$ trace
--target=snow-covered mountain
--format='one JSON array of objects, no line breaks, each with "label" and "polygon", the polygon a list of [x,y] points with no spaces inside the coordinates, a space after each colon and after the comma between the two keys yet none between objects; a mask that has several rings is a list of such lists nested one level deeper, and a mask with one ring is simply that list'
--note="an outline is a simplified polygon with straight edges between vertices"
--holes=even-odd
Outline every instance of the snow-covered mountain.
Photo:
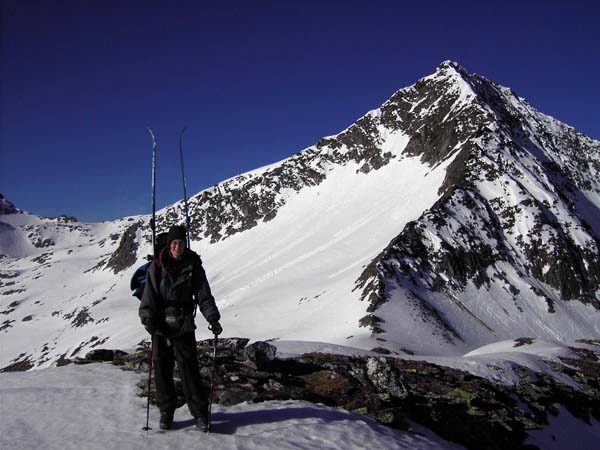
[{"label": "snow-covered mountain", "polygon": [[[325,138],[288,159],[229,179],[190,198],[193,249],[201,254],[221,313],[226,334],[253,338],[319,341],[364,348],[382,347],[396,353],[461,354],[491,342],[523,336],[563,341],[600,336],[600,143],[539,112],[511,90],[466,70],[454,62],[444,62],[430,75],[397,92],[379,108],[367,113],[341,133]],[[23,212],[2,197],[0,228],[0,340],[2,347],[0,367],[44,367],[99,345],[126,349],[147,336],[137,320],[137,301],[129,295],[129,277],[150,250],[147,215],[98,224],[83,224],[66,217],[42,218]],[[181,201],[159,212],[159,229],[184,220]],[[201,323],[197,338],[209,336]]]}]

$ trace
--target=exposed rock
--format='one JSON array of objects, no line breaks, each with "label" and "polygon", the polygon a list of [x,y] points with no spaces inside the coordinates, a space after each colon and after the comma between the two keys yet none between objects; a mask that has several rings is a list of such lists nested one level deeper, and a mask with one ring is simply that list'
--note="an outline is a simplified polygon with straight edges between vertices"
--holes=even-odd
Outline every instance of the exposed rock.
[{"label": "exposed rock", "polygon": [[89,307],[84,307],[80,309],[80,310],[76,309],[70,313],[63,315],[64,319],[71,320],[71,326],[74,328],[82,327],[89,323],[93,323],[94,320],[89,313]]},{"label": "exposed rock", "polygon": [[66,357],[66,353],[62,355],[56,360],[56,365],[57,367],[61,367],[72,363],[72,360],[71,360]]},{"label": "exposed rock", "polygon": [[76,217],[72,216],[68,216],[64,214],[63,214],[55,218],[57,221],[63,223],[74,223],[78,222],[78,219]]},{"label": "exposed rock", "polygon": [[51,239],[48,238],[44,239],[39,239],[33,242],[34,247],[39,248],[44,248],[51,247],[55,245],[55,242]]},{"label": "exposed rock", "polygon": [[9,304],[7,309],[2,311],[0,311],[0,314],[7,315],[15,311],[20,303],[20,301],[14,301]]},{"label": "exposed rock", "polygon": [[266,342],[259,341],[247,346],[244,350],[244,357],[249,361],[253,363],[258,367],[263,367],[273,360],[276,355],[276,347]]},{"label": "exposed rock", "polygon": [[10,364],[1,369],[0,368],[0,372],[13,372],[26,371],[32,369],[34,366],[31,355],[23,353],[18,357]]},{"label": "exposed rock", "polygon": [[5,320],[0,326],[0,331],[2,331],[7,330],[7,329],[12,327],[13,326],[12,324],[16,321],[12,320],[8,319],[9,320]]},{"label": "exposed rock", "polygon": [[[257,341],[245,349],[248,339],[231,338],[218,340],[215,401],[226,406],[246,401],[287,400],[291,399],[317,402],[367,415],[388,426],[406,429],[410,420],[429,428],[442,437],[456,442],[470,449],[523,449],[529,431],[543,428],[548,422],[548,413],[556,414],[561,404],[586,423],[592,415],[600,420],[600,344],[597,352],[583,349],[572,349],[579,357],[558,362],[549,362],[558,373],[564,373],[577,382],[581,389],[577,390],[548,375],[536,373],[521,367],[514,369],[523,381],[516,386],[503,386],[463,371],[419,361],[411,361],[388,357],[355,357],[321,354],[306,354],[296,358],[280,359],[274,356],[271,344]],[[138,384],[140,395],[147,395],[148,344],[133,354],[120,356],[113,361],[124,369],[144,372]],[[198,342],[202,381],[209,387],[213,341]],[[178,381],[179,405],[184,403]],[[516,341],[527,345],[529,340],[524,338]],[[258,359],[263,361],[260,367],[252,362]],[[149,393],[154,403],[154,386]]]},{"label": "exposed rock", "polygon": [[53,255],[51,252],[46,252],[32,259],[32,261],[42,265],[46,264],[52,259]]},{"label": "exposed rock", "polygon": [[121,361],[119,360],[127,355],[127,353],[121,350],[103,349],[94,349],[86,354],[84,358],[77,358],[71,362],[73,362],[76,364],[86,364],[98,362],[110,362]]},{"label": "exposed rock", "polygon": [[111,256],[106,265],[107,268],[113,270],[115,274],[127,269],[137,262],[137,250],[139,246],[136,240],[136,236],[137,232],[140,227],[140,223],[136,223],[127,228],[127,229],[124,233],[117,249]]}]

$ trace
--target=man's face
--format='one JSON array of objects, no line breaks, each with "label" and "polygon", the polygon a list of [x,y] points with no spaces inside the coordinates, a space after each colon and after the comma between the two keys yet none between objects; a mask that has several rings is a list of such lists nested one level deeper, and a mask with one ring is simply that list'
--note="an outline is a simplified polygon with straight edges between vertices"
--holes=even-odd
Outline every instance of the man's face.
[{"label": "man's face", "polygon": [[176,239],[170,242],[170,252],[172,257],[176,259],[178,259],[183,253],[185,249],[186,245],[184,240],[178,239]]}]

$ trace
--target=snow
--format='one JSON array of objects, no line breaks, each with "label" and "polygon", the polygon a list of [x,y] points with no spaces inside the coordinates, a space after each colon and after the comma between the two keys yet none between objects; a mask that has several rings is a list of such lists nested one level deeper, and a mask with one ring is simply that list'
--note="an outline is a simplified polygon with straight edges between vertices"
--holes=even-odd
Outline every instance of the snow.
[{"label": "snow", "polygon": [[[315,336],[333,343],[357,345],[357,342],[346,342],[347,337],[353,335],[358,341],[357,322],[365,313],[366,305],[356,301],[358,293],[353,293],[354,283],[364,268],[389,240],[410,220],[416,219],[426,205],[430,205],[438,198],[437,189],[444,176],[444,167],[428,174],[431,170],[414,158],[406,158],[390,164],[369,175],[358,173],[359,165],[352,163],[331,169],[326,180],[317,186],[304,188],[299,196],[294,192],[282,192],[287,201],[272,221],[212,245],[202,242],[195,248],[201,253],[223,316],[224,326],[234,334],[257,339],[279,338],[313,340]],[[407,139],[399,133],[388,133],[383,150],[396,154],[406,145]],[[412,174],[405,178],[396,176],[399,170]],[[373,347],[375,343],[367,338],[363,345]],[[370,334],[368,329],[359,330],[364,337]]]},{"label": "snow", "polygon": [[328,343],[309,341],[297,341],[275,340],[269,342],[277,348],[277,358],[288,358],[300,356],[309,353],[322,353],[338,355],[353,356],[380,356],[380,354],[373,352],[347,346],[337,345]]},{"label": "snow", "polygon": [[470,351],[461,356],[412,355],[402,355],[401,358],[413,360],[426,361],[430,363],[462,370],[496,383],[507,386],[515,386],[523,382],[520,376],[514,370],[518,368],[526,368],[536,373],[549,375],[560,382],[576,389],[581,389],[574,380],[563,373],[555,371],[549,361],[561,363],[560,358],[568,358],[579,359],[571,348],[583,348],[598,351],[598,347],[593,345],[579,342],[563,342],[529,338],[497,341]]},{"label": "snow", "polygon": [[600,422],[591,416],[591,423],[587,424],[573,416],[565,407],[561,407],[559,414],[555,416],[549,414],[549,426],[543,429],[530,432],[531,437],[524,444],[535,445],[544,450],[590,450],[598,448],[598,444],[600,441]]},{"label": "snow", "polygon": [[[173,431],[161,432],[158,428],[158,410],[152,405],[150,409],[150,431],[142,431],[146,418],[146,399],[136,395],[138,381],[145,380],[144,374],[125,371],[107,362],[80,366],[72,365],[19,373],[0,373],[0,448],[13,450],[39,448],[50,450],[75,449],[155,449],[186,450],[194,447],[243,450],[298,449],[437,449],[457,450],[463,448],[442,438],[413,422],[409,431],[396,430],[384,426],[363,415],[304,401],[271,401],[260,403],[243,403],[232,406],[213,405],[213,432],[207,435],[195,431],[186,406],[177,409]],[[520,381],[513,371],[518,367],[527,367],[537,372],[548,374],[573,385],[569,378],[553,371],[545,361],[573,355],[568,346],[598,349],[595,345],[582,343],[564,343],[536,340],[527,343],[508,340],[494,343],[472,351],[462,357],[402,356],[406,359],[423,360],[467,371],[505,385],[515,384]],[[531,431],[527,443],[546,449],[594,449],[600,437],[600,422],[592,418],[590,424],[581,421],[562,408],[557,416],[549,415],[549,424],[544,429]],[[372,354],[360,349],[317,342],[273,341],[282,357],[299,355],[309,352],[324,352],[354,356],[366,356]]]},{"label": "snow", "polygon": [[146,420],[146,400],[135,395],[135,385],[142,375],[123,371],[109,364],[94,364],[83,366],[68,366],[21,373],[0,373],[1,416],[0,427],[0,448],[15,450],[43,449],[48,450],[88,449],[153,450],[157,449],[184,450],[197,447],[239,450],[325,449],[362,450],[367,448],[388,449],[433,450],[440,449],[457,450],[463,447],[443,440],[427,430],[416,427],[418,433],[390,429],[362,415],[301,401],[274,401],[254,404],[244,403],[229,407],[213,405],[213,421],[211,434],[204,434],[194,430],[186,406],[176,410],[174,429],[163,433],[158,430],[158,410],[152,405],[150,411],[150,426],[154,429],[147,432],[142,430]]}]

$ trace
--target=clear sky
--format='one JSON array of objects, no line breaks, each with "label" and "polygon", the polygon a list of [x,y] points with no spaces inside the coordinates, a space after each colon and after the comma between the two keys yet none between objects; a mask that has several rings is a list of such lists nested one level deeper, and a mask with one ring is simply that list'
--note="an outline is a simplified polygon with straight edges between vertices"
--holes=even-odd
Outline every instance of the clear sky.
[{"label": "clear sky", "polygon": [[337,133],[368,111],[379,106],[396,91],[433,72],[440,62],[449,59],[516,91],[540,110],[600,140],[600,2],[583,0],[448,1],[226,0],[167,1],[151,0],[2,0],[0,91],[0,192],[18,207],[39,215],[71,214],[84,221],[98,221],[151,212],[151,140],[145,127],[153,127],[158,139],[157,205],[161,207],[183,198],[178,157],[179,132],[185,125],[184,146],[188,194],[193,194],[220,181],[289,156],[315,143],[320,137]]}]

